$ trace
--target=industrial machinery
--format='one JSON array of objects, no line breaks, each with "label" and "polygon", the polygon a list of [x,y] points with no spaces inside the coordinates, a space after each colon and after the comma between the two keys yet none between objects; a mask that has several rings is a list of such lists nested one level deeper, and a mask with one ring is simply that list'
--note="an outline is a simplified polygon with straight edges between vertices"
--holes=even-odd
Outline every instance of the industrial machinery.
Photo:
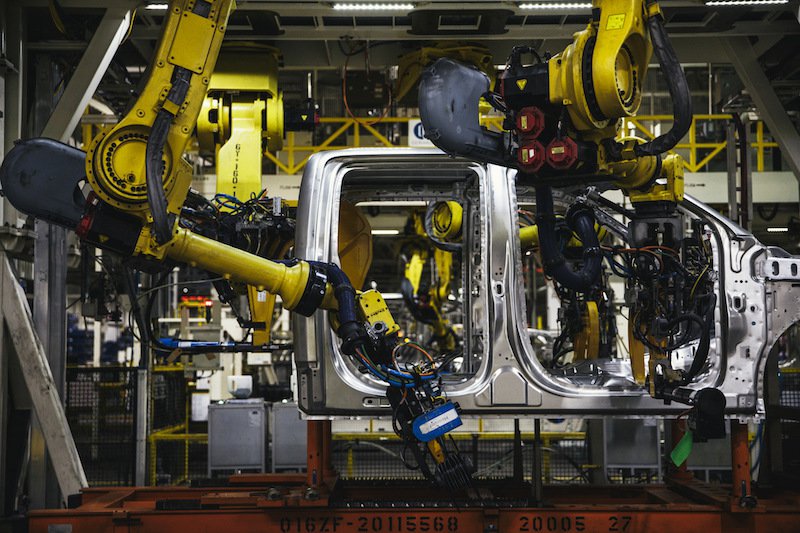
[{"label": "industrial machinery", "polygon": [[[444,388],[465,414],[608,415],[629,417],[677,415],[685,411],[687,406],[650,397],[649,389],[637,381],[632,358],[602,350],[609,344],[598,331],[598,350],[591,359],[553,366],[551,352],[542,349],[529,334],[521,264],[523,257],[519,224],[519,210],[530,210],[536,200],[535,188],[515,180],[516,170],[450,158],[434,150],[354,149],[317,155],[310,162],[304,177],[298,213],[297,254],[314,261],[336,261],[337,197],[359,206],[380,200],[384,205],[413,206],[460,197],[463,208],[461,262],[469,266],[451,280],[451,292],[462,311],[452,322],[463,334],[459,356],[443,378]],[[773,344],[794,323],[800,321],[800,313],[787,303],[797,297],[800,260],[777,248],[762,245],[751,234],[687,194],[676,209],[689,226],[701,224],[713,263],[712,291],[717,299],[707,361],[691,384],[681,386],[694,390],[716,387],[725,397],[725,415],[743,418],[764,417],[765,370]],[[305,412],[315,415],[379,415],[390,410],[380,381],[362,373],[344,355],[324,313],[295,322],[295,353],[299,374],[299,403]],[[608,205],[622,199],[620,194],[581,187],[554,192],[554,206],[560,213],[579,200],[589,203],[595,216],[620,244],[628,234],[628,226],[615,220],[620,214]],[[690,370],[699,338],[673,351],[672,360],[676,369]],[[627,261],[614,254],[614,269],[628,268]],[[598,301],[591,293],[582,292],[579,302]],[[333,205],[332,212],[320,212],[314,205]],[[604,258],[609,275],[623,281]],[[604,292],[608,290],[601,279],[596,286]],[[604,245],[610,255],[615,248],[610,243]],[[598,304],[598,324],[604,308]]]},{"label": "industrial machinery", "polygon": [[[531,49],[514,49],[495,95],[484,74],[444,58],[421,79],[420,106],[427,133],[442,150],[477,161],[451,159],[438,152],[355,150],[315,156],[306,167],[297,219],[296,255],[304,259],[266,259],[262,241],[238,230],[264,207],[260,196],[217,207],[189,190],[190,168],[181,156],[197,123],[233,1],[176,0],[171,4],[147,84],[127,116],[95,139],[86,153],[45,138],[19,142],[4,160],[0,173],[4,195],[22,212],[74,230],[86,242],[122,257],[132,267],[159,273],[181,262],[280,297],[284,307],[304,317],[294,323],[300,406],[310,415],[386,414],[406,447],[402,460],[449,494],[472,486],[472,466],[447,433],[461,424],[461,413],[608,413],[637,416],[678,412],[669,402],[690,404],[689,425],[699,438],[718,437],[725,413],[747,417],[762,415],[763,376],[770,345],[799,316],[788,302],[797,300],[800,260],[759,244],[753,237],[709,209],[682,194],[680,158],[662,155],[675,144],[692,118],[680,68],[662,27],[657,4],[633,0],[597,0],[593,21],[561,55],[526,66],[521,59]],[[374,199],[439,205],[443,220],[460,221],[460,237],[445,223],[427,237],[457,244],[463,274],[450,290],[461,306],[463,341],[432,354],[424,345],[404,339],[378,290],[355,291],[353,270],[339,263],[340,210]],[[571,336],[591,365],[546,369],[531,346],[524,321],[517,205],[534,187],[538,244],[547,273],[562,287],[565,306],[575,304],[588,323]],[[651,46],[671,78],[677,112],[674,129],[655,140],[617,139],[617,118],[635,114]],[[632,344],[630,371],[621,371],[597,330],[606,289],[599,272],[605,259],[626,278]],[[177,339],[167,345],[151,334],[148,339],[157,349],[255,351],[265,348],[257,341],[200,346]],[[507,116],[507,131],[493,134],[478,126],[479,97],[484,97]],[[580,242],[578,256],[566,256],[557,237],[556,199],[560,208],[569,207],[563,222]],[[634,204],[632,212],[601,194],[608,183],[623,189]],[[602,247],[596,220],[625,245]],[[151,331],[137,311],[139,330]],[[615,220],[621,215],[631,220],[627,227]],[[568,187],[557,195],[551,185]]]},{"label": "industrial machinery", "polygon": [[[543,60],[535,49],[520,46],[512,50],[495,92],[489,90],[489,79],[480,72],[447,59],[439,60],[424,76],[420,85],[420,111],[428,138],[447,153],[517,169],[517,183],[536,188],[536,225],[544,272],[553,277],[566,311],[574,314],[576,302],[587,309],[573,318],[585,323],[586,338],[574,343],[584,356],[598,357],[601,347],[598,302],[603,300],[601,266],[605,258],[626,281],[626,302],[629,308],[629,338],[633,377],[637,384],[645,385],[654,398],[695,405],[706,421],[701,438],[724,436],[721,414],[726,402],[717,388],[689,388],[706,366],[712,336],[716,298],[713,288],[711,239],[702,220],[692,223],[690,233],[685,232],[685,219],[677,208],[683,199],[683,165],[679,155],[666,155],[687,132],[692,120],[691,100],[686,79],[666,34],[657,2],[638,0],[612,0],[595,3],[591,22],[563,52]],[[633,211],[608,203],[603,204],[630,221],[617,247],[602,247],[595,228],[595,209],[602,202],[596,190],[577,192],[582,197],[568,206],[564,225],[582,244],[582,255],[565,258],[559,238],[553,202],[552,186],[577,188],[588,183],[623,190],[633,205]],[[619,136],[620,118],[636,115],[641,99],[641,86],[653,50],[666,76],[673,101],[674,123],[669,131],[649,141]],[[477,117],[480,97],[505,115],[504,132],[491,132],[481,127]],[[693,349],[690,368],[675,369],[672,364],[672,354],[691,345]],[[526,55],[532,56],[532,64],[523,62]],[[645,351],[649,357],[645,370]]]},{"label": "industrial machinery", "polygon": [[[171,5],[147,84],[129,113],[114,127],[96,137],[86,153],[46,138],[21,142],[5,157],[0,175],[6,197],[23,212],[75,230],[81,239],[99,248],[123,256],[132,267],[165,274],[178,262],[204,269],[229,282],[240,283],[281,298],[285,308],[308,317],[320,309],[332,311],[342,350],[363,374],[369,374],[389,388],[385,395],[393,406],[395,429],[413,453],[413,464],[443,487],[458,489],[469,485],[472,468],[468,459],[462,457],[446,434],[461,423],[457,405],[448,400],[440,382],[439,369],[447,353],[434,358],[421,346],[400,340],[397,327],[380,294],[373,290],[357,294],[347,274],[335,263],[290,259],[266,260],[265,255],[281,255],[270,243],[270,226],[262,233],[264,205],[260,194],[244,199],[237,197],[237,166],[235,162],[227,201],[217,206],[189,190],[191,169],[181,157],[203,105],[233,1],[177,0]],[[269,348],[258,341],[200,344],[175,338],[165,342],[154,335],[140,310],[135,312],[138,325],[153,348],[188,353],[228,351],[247,352]],[[397,351],[410,345],[421,357],[399,361]],[[251,150],[262,149],[258,138],[247,156],[255,160]],[[234,144],[232,158],[244,158]],[[218,115],[215,125],[227,125]],[[235,104],[228,112],[235,121]],[[228,154],[224,144],[217,155]],[[255,222],[255,233],[248,228]]]},{"label": "industrial machinery", "polygon": [[399,256],[405,260],[405,271],[401,286],[401,294],[408,310],[418,322],[430,326],[432,333],[427,344],[435,343],[440,350],[453,352],[459,339],[445,315],[443,305],[449,295],[453,268],[453,252],[460,250],[460,243],[448,243],[438,239],[449,234],[454,237],[460,237],[460,231],[462,215],[460,204],[453,202],[438,202],[430,204],[424,212],[415,211],[409,218],[405,230],[411,237],[401,248]]},{"label": "industrial machinery", "polygon": [[[195,229],[203,228],[204,234],[225,242],[239,241],[239,247],[268,259],[284,259],[293,241],[294,221],[287,216],[287,208],[280,198],[268,198],[266,189],[262,189],[262,163],[264,151],[276,152],[282,147],[284,125],[283,116],[284,110],[282,94],[278,89],[278,68],[280,53],[276,48],[251,44],[223,47],[208,85],[208,93],[203,102],[197,125],[198,144],[202,150],[213,152],[216,169],[216,192],[212,205],[201,201],[193,208],[196,214],[206,214],[195,219]],[[250,285],[239,291],[229,280],[216,280],[214,285],[224,302],[229,304],[236,313],[240,327],[253,330],[253,345],[269,344],[275,297]],[[237,295],[241,291],[247,295],[249,317],[245,317],[238,309]]]}]

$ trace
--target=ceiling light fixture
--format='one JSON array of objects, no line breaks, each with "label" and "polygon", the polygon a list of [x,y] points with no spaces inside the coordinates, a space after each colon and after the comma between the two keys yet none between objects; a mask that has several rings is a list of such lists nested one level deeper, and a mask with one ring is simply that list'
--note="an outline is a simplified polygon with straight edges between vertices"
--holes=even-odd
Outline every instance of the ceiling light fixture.
[{"label": "ceiling light fixture", "polygon": [[518,5],[519,9],[534,10],[588,10],[592,8],[592,4],[589,2],[536,2],[534,3],[523,3]]},{"label": "ceiling light fixture", "polygon": [[160,3],[156,4],[149,4],[145,6],[145,9],[150,10],[167,10],[169,6],[165,3]]},{"label": "ceiling light fixture", "polygon": [[388,236],[399,235],[400,231],[396,229],[374,229],[370,231],[372,235],[384,236]]},{"label": "ceiling light fixture", "polygon": [[409,11],[414,9],[414,4],[408,3],[333,3],[333,10],[352,10],[375,11]]},{"label": "ceiling light fixture", "polygon": [[787,233],[789,232],[789,228],[787,227],[768,227],[766,232],[773,233]]},{"label": "ceiling light fixture", "polygon": [[705,3],[706,6],[747,6],[770,5],[776,5],[787,4],[790,0],[707,0]]}]

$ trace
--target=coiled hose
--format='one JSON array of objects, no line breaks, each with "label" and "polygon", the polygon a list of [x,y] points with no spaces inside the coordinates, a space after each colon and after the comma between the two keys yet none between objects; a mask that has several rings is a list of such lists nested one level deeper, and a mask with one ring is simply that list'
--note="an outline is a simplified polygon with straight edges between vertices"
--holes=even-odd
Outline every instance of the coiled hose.
[{"label": "coiled hose", "polygon": [[601,268],[602,256],[600,252],[599,240],[594,225],[595,221],[591,209],[579,207],[573,210],[568,218],[568,222],[571,228],[578,236],[583,244],[583,252],[584,264],[579,270],[574,270],[567,264],[562,252],[556,231],[552,192],[551,186],[536,186],[536,220],[538,228],[540,248],[545,272],[566,288],[581,292],[586,291],[597,279]]}]

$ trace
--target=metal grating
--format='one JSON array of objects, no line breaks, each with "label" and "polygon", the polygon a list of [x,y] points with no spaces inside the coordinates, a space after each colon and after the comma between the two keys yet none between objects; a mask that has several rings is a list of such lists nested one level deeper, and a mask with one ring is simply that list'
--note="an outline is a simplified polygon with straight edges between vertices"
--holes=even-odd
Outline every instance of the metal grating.
[{"label": "metal grating", "polygon": [[[779,402],[782,407],[796,407],[800,408],[800,372],[784,371],[778,372],[778,381],[780,392]],[[797,370],[795,369],[786,369],[789,370]]]},{"label": "metal grating", "polygon": [[90,486],[118,486],[135,484],[135,441],[136,369],[128,367],[110,367],[92,368],[68,367],[66,374],[65,412]]},{"label": "metal grating", "polygon": [[[786,472],[794,474],[800,473],[800,450],[796,444],[800,439],[800,420],[781,417],[780,421],[783,450],[783,467]],[[800,409],[800,373],[797,368],[782,369],[778,374],[778,381],[780,392],[779,403],[780,407]]]},{"label": "metal grating", "polygon": [[185,423],[187,415],[187,391],[186,378],[181,370],[170,370],[168,371],[157,371],[152,374],[151,383],[151,413],[152,419],[151,430],[155,431]]},{"label": "metal grating", "polygon": [[[407,468],[401,460],[404,444],[395,437],[335,438],[332,451],[333,466],[344,480],[395,480],[424,479],[420,471]],[[489,434],[458,434],[456,442],[461,454],[469,457],[476,467],[475,479],[496,480],[513,478],[515,461],[514,440],[509,438],[496,438]],[[548,483],[587,483],[589,479],[588,464],[588,448],[582,439],[550,439],[543,447],[543,482]],[[530,480],[533,460],[533,441],[524,437],[521,449],[521,472],[524,479]],[[413,464],[413,456],[406,451],[406,459]]]},{"label": "metal grating", "polygon": [[154,470],[151,474],[155,485],[163,486],[188,485],[194,480],[207,479],[207,442],[171,440],[166,441],[158,441],[155,445],[155,463],[150,465]]}]

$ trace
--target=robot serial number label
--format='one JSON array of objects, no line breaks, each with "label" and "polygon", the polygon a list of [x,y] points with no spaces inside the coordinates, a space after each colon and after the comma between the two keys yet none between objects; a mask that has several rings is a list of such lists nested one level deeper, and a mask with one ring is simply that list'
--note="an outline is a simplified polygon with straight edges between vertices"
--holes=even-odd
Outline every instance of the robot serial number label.
[{"label": "robot serial number label", "polygon": [[[632,525],[633,517],[628,515],[593,516],[589,517],[577,515],[538,515],[534,516],[519,516],[517,525],[520,532],[545,532],[549,533],[560,532],[604,531],[619,533],[633,531]],[[606,521],[605,530],[600,520]]]},{"label": "robot serial number label", "polygon": [[321,516],[298,516],[284,517],[280,519],[280,533],[348,533],[352,532],[361,533],[387,532],[404,533],[451,533],[459,530],[459,517],[454,515],[440,515],[436,516],[422,515],[399,515],[365,516],[339,515]]}]

